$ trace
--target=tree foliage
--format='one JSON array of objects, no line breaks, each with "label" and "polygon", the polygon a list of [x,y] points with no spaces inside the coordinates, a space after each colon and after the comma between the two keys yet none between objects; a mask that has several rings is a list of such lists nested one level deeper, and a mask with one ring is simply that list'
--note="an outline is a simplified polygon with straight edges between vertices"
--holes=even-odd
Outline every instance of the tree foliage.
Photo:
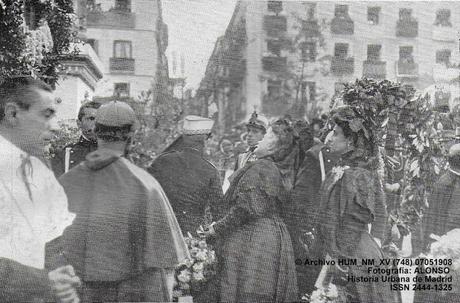
[{"label": "tree foliage", "polygon": [[[354,106],[362,115],[368,117],[360,123],[368,123],[365,128],[372,129],[375,142],[389,154],[393,153],[395,148],[399,151],[397,156],[402,165],[403,173],[399,181],[402,186],[399,206],[390,215],[392,223],[397,225],[404,232],[414,231],[423,214],[423,210],[427,207],[427,197],[440,174],[445,168],[446,164],[440,139],[440,131],[438,127],[439,113],[433,110],[429,97],[418,94],[412,87],[386,80],[378,81],[367,79],[360,79],[354,83],[346,84],[340,97],[343,103]],[[387,174],[393,169],[390,165],[385,166]]]},{"label": "tree foliage", "polygon": [[4,78],[23,76],[30,76],[41,79],[53,86],[58,79],[58,74],[63,67],[59,63],[61,59],[75,55],[78,50],[71,49],[72,42],[77,42],[77,30],[75,26],[76,17],[73,11],[73,0],[0,0],[0,45],[0,80]]}]

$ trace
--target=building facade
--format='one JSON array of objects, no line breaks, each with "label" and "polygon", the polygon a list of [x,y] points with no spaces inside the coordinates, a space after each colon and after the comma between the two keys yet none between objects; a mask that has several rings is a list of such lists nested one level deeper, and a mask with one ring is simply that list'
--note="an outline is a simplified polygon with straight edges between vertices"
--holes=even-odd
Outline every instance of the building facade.
[{"label": "building facade", "polygon": [[451,82],[460,75],[454,63],[459,63],[460,2],[402,2],[359,1],[339,2],[326,1],[320,2],[288,1],[238,1],[231,21],[224,36],[219,38],[197,95],[204,108],[212,101],[219,107],[221,127],[225,127],[248,115],[256,109],[270,116],[286,114],[312,117],[327,109],[335,93],[341,89],[344,83],[363,77],[396,81],[409,84],[421,90],[427,89],[433,95],[434,101],[451,107],[458,103],[459,92],[457,84]]},{"label": "building facade", "polygon": [[90,44],[101,60],[103,67],[103,78],[98,84],[94,93],[95,97],[109,98],[114,96],[118,97],[138,99],[142,92],[153,88],[154,95],[161,86],[167,87],[168,68],[165,53],[168,41],[167,27],[162,18],[161,0],[79,0],[78,14],[84,25],[84,34],[86,43]]}]

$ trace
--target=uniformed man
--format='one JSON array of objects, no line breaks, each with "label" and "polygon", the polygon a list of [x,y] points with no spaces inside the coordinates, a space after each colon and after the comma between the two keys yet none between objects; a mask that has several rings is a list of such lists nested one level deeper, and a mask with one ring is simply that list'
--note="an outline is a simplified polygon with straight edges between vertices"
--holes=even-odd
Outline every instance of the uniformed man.
[{"label": "uniformed man", "polygon": [[58,151],[51,161],[52,168],[57,178],[81,162],[85,160],[86,155],[96,150],[97,148],[97,140],[94,131],[96,113],[101,104],[96,102],[91,101],[82,105],[77,116],[77,124],[81,131],[81,135],[78,142],[67,146],[62,150]]},{"label": "uniformed man", "polygon": [[246,163],[255,161],[256,157],[254,151],[257,147],[258,143],[262,140],[266,132],[268,125],[268,120],[264,117],[258,114],[255,110],[246,125],[247,129],[247,142],[249,146],[247,151],[239,155],[236,163],[235,170],[243,167]]},{"label": "uniformed man", "polygon": [[215,216],[218,212],[217,208],[223,195],[219,173],[217,169],[208,161],[203,156],[206,139],[210,137],[211,131],[214,121],[209,119],[197,116],[187,116],[184,121],[183,132],[181,136],[166,149],[166,151],[159,156],[148,170],[159,182],[166,193],[176,216],[183,233],[189,232],[194,233],[201,225],[212,222],[211,214]]}]

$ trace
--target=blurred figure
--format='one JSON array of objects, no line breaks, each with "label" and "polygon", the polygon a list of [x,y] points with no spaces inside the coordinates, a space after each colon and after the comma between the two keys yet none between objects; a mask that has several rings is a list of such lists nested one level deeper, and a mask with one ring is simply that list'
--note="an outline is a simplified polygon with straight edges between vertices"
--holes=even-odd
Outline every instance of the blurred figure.
[{"label": "blurred figure", "polygon": [[315,138],[319,138],[321,135],[321,131],[324,125],[324,121],[322,119],[314,118],[310,124],[313,132],[313,134]]},{"label": "blurred figure", "polygon": [[247,129],[247,134],[246,138],[248,146],[248,150],[246,152],[239,155],[236,163],[235,170],[236,171],[246,165],[246,163],[255,161],[256,159],[254,151],[257,147],[258,143],[262,140],[266,132],[268,125],[268,120],[264,117],[258,114],[254,111],[246,125]]},{"label": "blurred figure", "polygon": [[158,181],[166,193],[182,230],[185,233],[189,232],[194,233],[203,224],[211,220],[213,216],[217,215],[217,207],[221,200],[223,195],[219,173],[216,167],[204,158],[204,154],[205,141],[210,137],[212,128],[214,121],[209,119],[197,116],[187,116],[184,121],[183,130],[183,134],[178,138],[156,159],[148,170]]},{"label": "blurred figure", "polygon": [[[449,171],[442,175],[439,180],[435,185],[432,193],[428,201],[429,207],[423,218],[422,226],[423,240],[423,248],[428,251],[431,243],[435,241],[430,235],[442,236],[453,229],[460,228],[460,144],[454,144],[449,150],[448,158],[450,166]],[[457,302],[459,294],[455,292],[439,293],[431,291],[416,291],[414,298],[414,303],[433,302]],[[454,278],[453,283],[460,283]],[[425,277],[420,277],[423,282]]]},{"label": "blurred figure", "polygon": [[125,103],[115,101],[102,106],[97,110],[95,132],[98,139],[98,149],[86,156],[86,160],[78,165],[62,176],[60,180],[69,198],[69,209],[75,212],[77,216],[73,224],[67,228],[57,245],[60,249],[54,259],[55,264],[62,260],[73,265],[83,281],[81,296],[83,302],[145,302],[171,302],[175,266],[189,256],[181,231],[168,200],[159,183],[145,171],[128,161],[124,156],[132,135],[136,117],[131,107]]},{"label": "blurred figure", "polygon": [[78,142],[65,147],[64,149],[57,152],[51,160],[52,168],[57,178],[86,159],[86,155],[97,149],[97,139],[94,131],[95,127],[95,121],[97,109],[102,105],[92,101],[82,105],[77,116],[77,124],[81,131],[81,135]]},{"label": "blurred figure", "polygon": [[435,185],[432,193],[428,201],[429,203],[429,207],[423,219],[423,248],[427,248],[434,240],[430,238],[431,233],[440,237],[449,231],[456,228],[460,228],[460,144],[456,144],[449,148],[448,158],[450,166],[449,170],[443,175]]},{"label": "blurred figure", "polygon": [[64,229],[71,224],[74,217],[67,209],[67,197],[55,177],[42,160],[45,146],[44,140],[52,137],[51,131],[57,128],[54,97],[51,88],[43,82],[29,78],[17,78],[7,80],[0,85],[0,233],[0,302],[47,302],[66,298],[65,302],[79,302],[76,291],[79,281],[71,266],[63,266],[48,274],[44,269],[46,243],[61,235]]}]

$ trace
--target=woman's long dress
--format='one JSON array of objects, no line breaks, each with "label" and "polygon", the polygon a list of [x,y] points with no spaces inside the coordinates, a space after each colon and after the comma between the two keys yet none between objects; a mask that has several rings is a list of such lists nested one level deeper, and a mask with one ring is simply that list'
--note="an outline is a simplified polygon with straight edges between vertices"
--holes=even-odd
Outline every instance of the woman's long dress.
[{"label": "woman's long dress", "polygon": [[219,282],[217,289],[219,302],[292,302],[297,300],[297,290],[295,264],[291,239],[286,226],[281,218],[281,208],[287,196],[283,186],[280,173],[274,162],[269,159],[261,159],[253,163],[249,164],[237,172],[225,197],[225,201],[229,208],[225,216],[215,224],[216,233],[221,239]]},{"label": "woman's long dress", "polygon": [[[361,259],[374,259],[375,264],[379,265],[384,256],[374,237],[383,234],[385,219],[385,204],[380,182],[368,169],[353,167],[343,170],[343,173],[331,172],[323,183],[321,203],[318,218],[318,226],[319,238],[324,244],[327,252],[332,258],[343,259],[356,259],[358,264],[361,265]],[[345,302],[353,302],[366,303],[370,302],[391,303],[398,301],[398,293],[390,290],[390,283],[381,282],[357,283],[347,280],[344,286],[338,286],[348,294]],[[356,266],[350,265],[348,274],[357,277],[376,277],[367,273],[367,266]],[[373,236],[369,233],[368,224],[372,224],[372,230],[377,233]]]}]

